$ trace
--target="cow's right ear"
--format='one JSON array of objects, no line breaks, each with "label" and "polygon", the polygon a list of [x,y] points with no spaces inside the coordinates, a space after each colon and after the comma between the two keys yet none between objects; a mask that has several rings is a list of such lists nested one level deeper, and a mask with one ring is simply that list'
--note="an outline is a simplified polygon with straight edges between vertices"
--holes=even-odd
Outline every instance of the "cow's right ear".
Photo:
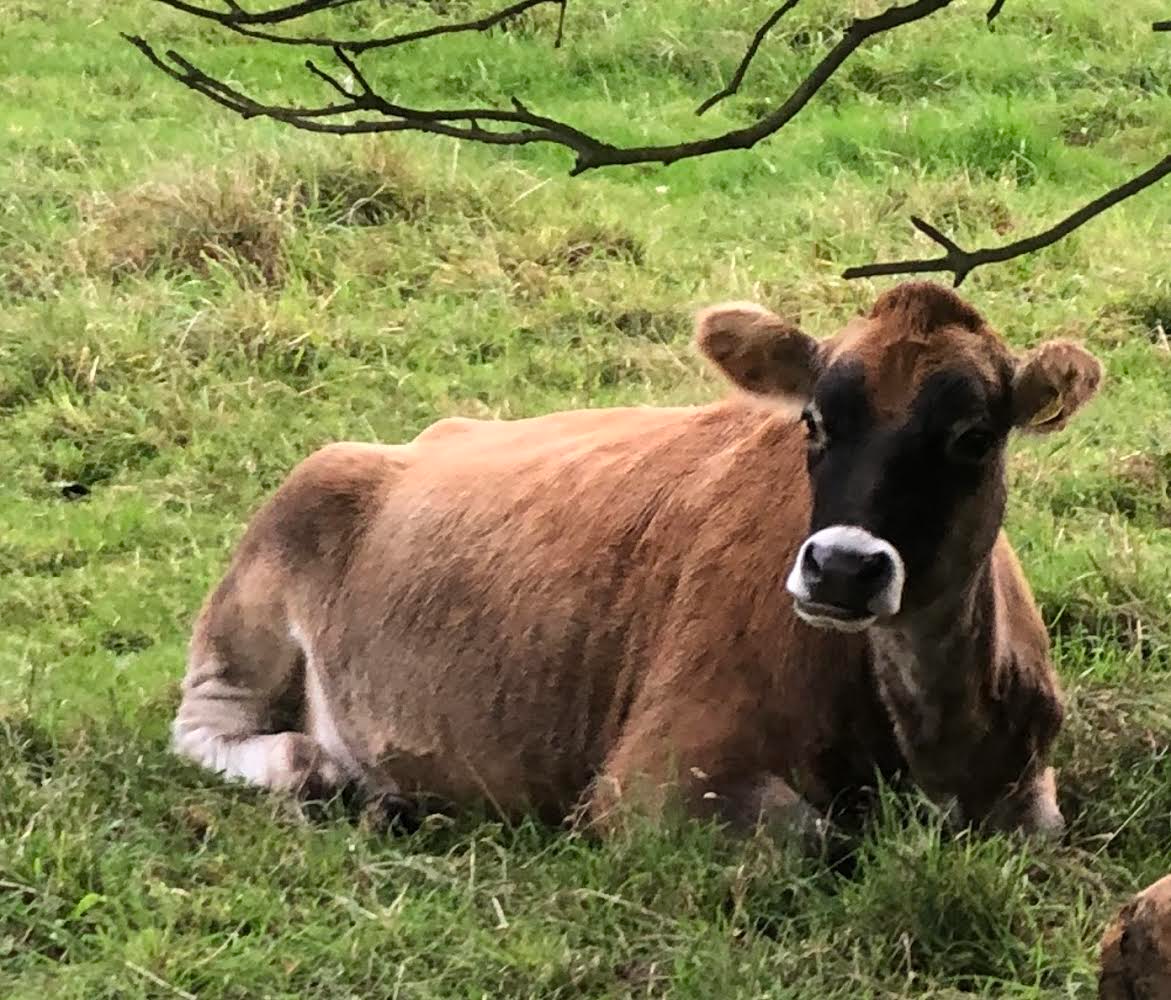
[{"label": "cow's right ear", "polygon": [[699,351],[736,386],[755,395],[803,405],[809,398],[818,374],[819,354],[817,341],[763,307],[749,302],[729,302],[706,308],[697,315],[695,340]]}]

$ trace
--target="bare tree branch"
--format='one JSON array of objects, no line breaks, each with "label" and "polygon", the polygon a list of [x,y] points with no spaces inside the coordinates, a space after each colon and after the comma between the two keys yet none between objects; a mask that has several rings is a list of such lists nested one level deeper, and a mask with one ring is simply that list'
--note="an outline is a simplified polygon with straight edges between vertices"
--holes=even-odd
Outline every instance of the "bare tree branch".
[{"label": "bare tree branch", "polygon": [[912,224],[946,251],[942,257],[868,264],[849,268],[842,275],[848,279],[885,275],[951,272],[954,276],[954,284],[957,288],[973,269],[989,264],[999,263],[1040,250],[1059,241],[1103,212],[1156,183],[1171,173],[1171,154],[1153,167],[1095,199],[1045,231],[1003,246],[966,251],[937,229],[918,217],[911,217]]},{"label": "bare tree branch", "polygon": [[[218,11],[181,0],[156,0],[164,5],[220,24],[242,34],[282,44],[328,46],[349,75],[347,83],[309,59],[305,67],[341,99],[313,107],[267,104],[208,74],[173,50],[161,56],[141,37],[125,36],[153,66],[178,82],[243,117],[266,117],[306,131],[334,134],[421,132],[504,147],[544,143],[560,146],[575,154],[571,175],[602,167],[648,163],[668,164],[719,152],[750,148],[783,128],[804,108],[853,53],[870,38],[920,20],[948,7],[953,0],[917,0],[892,6],[875,15],[852,20],[839,39],[781,104],[750,124],[714,136],[659,145],[619,146],[592,135],[569,123],[535,113],[513,96],[510,108],[479,107],[422,109],[390,101],[379,94],[356,62],[359,53],[457,32],[482,32],[544,3],[559,5],[556,45],[561,45],[568,0],[519,0],[484,17],[379,38],[342,40],[313,36],[279,36],[255,29],[256,25],[282,24],[307,15],[346,6],[355,0],[302,0],[262,12],[248,13],[234,0],[225,0],[228,11]],[[845,279],[886,275],[941,272],[953,274],[956,287],[976,268],[1013,259],[1053,245],[1103,212],[1171,174],[1170,155],[1146,171],[1093,200],[1047,230],[1003,246],[967,250],[920,217],[911,217],[914,226],[945,251],[940,257],[867,264],[847,269]],[[737,92],[768,32],[801,0],[785,0],[759,27],[728,85],[698,107],[698,115]],[[986,15],[989,24],[1001,13],[1006,0],[995,0]],[[1153,24],[1155,31],[1171,31],[1171,20]]]},{"label": "bare tree branch", "polygon": [[774,11],[759,27],[749,45],[742,59],[726,87],[703,101],[696,110],[696,114],[701,116],[717,103],[737,93],[749,67],[765,37],[784,15],[794,8],[801,0],[785,0],[787,1]]},{"label": "bare tree branch", "polygon": [[[557,144],[570,150],[575,157],[571,175],[603,167],[655,162],[665,164],[725,151],[751,148],[780,130],[802,110],[849,57],[870,38],[920,20],[948,6],[953,0],[917,0],[888,8],[875,16],[854,19],[831,49],[780,105],[749,125],[710,137],[667,144],[623,147],[599,139],[566,122],[535,114],[514,97],[511,110],[492,108],[422,110],[392,103],[368,88],[348,96],[346,104],[308,108],[267,105],[215,79],[172,50],[164,59],[141,37],[126,36],[154,66],[182,84],[246,118],[267,117],[307,131],[340,134],[417,131],[497,145]],[[334,53],[354,73],[354,62],[345,58],[341,47],[334,46]],[[367,113],[377,117],[350,120],[350,113]],[[514,128],[481,128],[480,121]],[[182,0],[158,0],[172,7]],[[318,10],[326,0],[314,0]]]},{"label": "bare tree branch", "polygon": [[[391,47],[439,36],[465,32],[484,32],[539,5],[554,4],[560,8],[555,48],[561,45],[567,0],[521,0],[483,17],[462,22],[449,23],[383,37],[368,39],[339,39],[322,36],[292,36],[277,34],[254,28],[254,24],[282,23],[314,11],[329,9],[355,2],[355,0],[311,0],[261,14],[249,14],[237,8],[228,13],[193,5],[180,0],[155,0],[165,5],[213,21],[242,35],[260,40],[281,44],[338,48],[357,54],[365,51]],[[289,14],[290,9],[299,12]]]},{"label": "bare tree branch", "polygon": [[[391,103],[374,94],[356,64],[339,49],[334,52],[354,77],[361,92],[350,91],[341,82],[312,63],[307,61],[307,68],[343,97],[346,101],[310,109],[260,104],[233,87],[204,73],[176,52],[168,51],[165,60],[140,38],[125,36],[161,71],[214,101],[246,118],[267,117],[306,131],[337,134],[355,134],[406,131],[419,131],[496,145],[521,145],[539,142],[555,142],[574,150],[580,156],[597,155],[609,147],[565,124],[534,114],[514,98],[512,111],[489,109],[456,109],[422,110]],[[339,122],[320,120],[371,109],[385,116],[384,120]],[[533,126],[525,130],[497,131],[480,127],[479,120]]]},{"label": "bare tree branch", "polygon": [[[1152,167],[1095,199],[1045,231],[1003,246],[966,251],[939,230],[918,216],[911,216],[912,225],[946,251],[943,257],[868,264],[847,268],[842,277],[848,279],[885,275],[951,272],[957,288],[974,268],[1017,258],[1053,245],[1103,212],[1137,194],[1171,174],[1171,154]],[[1154,31],[1171,31],[1171,21],[1154,23]],[[991,21],[1002,7],[1004,0],[997,0],[988,16]]]},{"label": "bare tree branch", "polygon": [[563,42],[568,0],[560,0],[560,9],[558,19],[558,25],[554,45],[555,48],[560,48]]},{"label": "bare tree branch", "polygon": [[228,2],[229,11],[225,13],[178,0],[160,0],[169,6],[186,13],[216,21],[226,26],[240,26],[283,23],[317,12],[349,5],[358,0],[304,0],[267,11],[251,13],[244,11],[236,2]]}]

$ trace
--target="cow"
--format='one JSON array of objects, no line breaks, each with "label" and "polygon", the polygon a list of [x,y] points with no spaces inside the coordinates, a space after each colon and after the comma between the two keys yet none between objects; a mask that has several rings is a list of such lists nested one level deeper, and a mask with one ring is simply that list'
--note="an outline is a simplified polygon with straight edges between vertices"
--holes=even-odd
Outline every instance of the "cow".
[{"label": "cow", "polygon": [[603,832],[624,815],[662,816],[668,808],[742,829],[825,833],[836,812],[879,781],[903,775],[960,823],[1058,836],[1064,824],[1047,755],[1062,722],[1063,700],[1042,618],[1002,525],[1006,505],[1005,450],[1010,431],[1060,431],[1100,386],[1101,364],[1078,344],[1053,339],[1018,357],[972,306],[942,285],[911,281],[890,289],[834,336],[819,341],[757,304],[736,301],[703,309],[695,320],[697,348],[733,387],[725,399],[698,406],[583,409],[509,421],[445,418],[404,444],[336,443],[305,459],[256,514],[197,619],[173,734],[176,751],[230,778],[315,796],[354,785],[375,794],[554,817],[575,816]]},{"label": "cow", "polygon": [[1104,933],[1100,943],[1100,955],[1098,1000],[1164,1000],[1171,995],[1171,875],[1167,875],[1134,896],[1124,905]]}]

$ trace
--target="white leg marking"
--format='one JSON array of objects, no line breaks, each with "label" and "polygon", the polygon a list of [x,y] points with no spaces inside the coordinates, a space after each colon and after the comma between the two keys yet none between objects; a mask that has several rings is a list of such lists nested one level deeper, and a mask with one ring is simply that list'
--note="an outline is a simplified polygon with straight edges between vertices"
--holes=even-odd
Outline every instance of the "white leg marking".
[{"label": "white leg marking", "polygon": [[297,791],[309,780],[316,780],[329,787],[335,787],[342,783],[342,771],[312,744],[303,734],[287,732],[239,738],[227,737],[206,728],[199,728],[177,734],[175,750],[200,764],[231,779],[240,779],[252,784],[277,790]]},{"label": "white leg marking", "polygon": [[344,783],[345,772],[319,744],[303,733],[295,732],[263,733],[269,707],[255,691],[225,683],[214,663],[208,663],[195,676],[204,675],[187,689],[173,727],[173,747],[176,752],[226,777],[273,789],[295,791],[311,783],[317,786],[336,787]]},{"label": "white leg marking", "polygon": [[307,734],[320,745],[326,754],[349,779],[361,777],[362,769],[343,739],[336,718],[328,701],[322,684],[317,660],[301,629],[294,625],[290,630],[293,640],[302,648],[305,664],[305,726]]}]

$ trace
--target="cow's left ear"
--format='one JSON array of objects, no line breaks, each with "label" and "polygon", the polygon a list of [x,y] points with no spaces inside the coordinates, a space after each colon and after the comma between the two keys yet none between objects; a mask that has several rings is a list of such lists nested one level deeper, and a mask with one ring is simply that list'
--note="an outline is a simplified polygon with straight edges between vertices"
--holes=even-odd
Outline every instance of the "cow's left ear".
[{"label": "cow's left ear", "polygon": [[701,311],[696,318],[696,343],[699,350],[736,386],[755,395],[802,404],[808,400],[817,377],[819,360],[817,341],[762,306],[748,302],[730,302],[709,307]]},{"label": "cow's left ear", "polygon": [[1012,385],[1014,425],[1028,432],[1046,433],[1064,428],[1074,414],[1097,393],[1103,376],[1103,369],[1099,360],[1078,344],[1062,340],[1052,340],[1041,345],[1018,362]]}]

